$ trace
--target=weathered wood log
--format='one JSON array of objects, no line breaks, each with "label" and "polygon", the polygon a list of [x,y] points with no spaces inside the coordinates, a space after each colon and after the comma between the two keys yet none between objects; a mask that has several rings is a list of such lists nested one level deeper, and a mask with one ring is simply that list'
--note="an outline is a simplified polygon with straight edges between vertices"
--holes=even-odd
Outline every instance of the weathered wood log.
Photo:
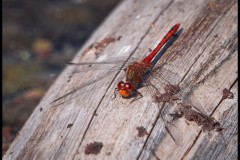
[{"label": "weathered wood log", "polygon": [[[168,125],[169,130],[176,141],[173,140],[166,130],[165,123],[161,117],[159,106],[166,106],[163,114],[166,118],[175,106],[167,103],[156,104],[146,86],[138,90],[143,94],[143,98],[133,101],[118,96],[114,99],[114,89],[118,81],[122,80],[124,76],[124,71],[113,70],[109,71],[103,69],[95,70],[87,69],[81,66],[68,66],[46,94],[24,126],[7,152],[2,159],[125,159],[175,159],[237,159],[237,126],[238,122],[237,113],[237,41],[237,0],[200,0],[196,1],[188,0],[163,0],[159,1],[133,0],[127,0],[122,2],[93,34],[75,57],[73,62],[83,62],[106,61],[112,58],[125,57],[133,57],[140,58],[145,56],[149,49],[154,47],[172,26],[177,23],[181,23],[182,30],[175,42],[170,46],[161,58],[158,63],[167,62],[164,68],[178,74],[178,78],[171,78],[169,82],[174,83],[178,82],[182,87],[186,84],[191,84],[188,100],[198,101],[208,116],[214,117],[223,127],[222,133],[213,131],[207,133],[201,131],[201,126],[182,118],[174,121],[172,125]],[[233,92],[234,97],[230,99],[222,99],[224,87]],[[73,88],[77,89],[74,93],[53,103],[54,100],[69,92]],[[88,70],[89,71],[75,74],[76,70]],[[99,76],[105,79],[98,81],[93,81]],[[94,82],[84,87],[78,88],[88,82]],[[161,88],[162,84],[158,83],[156,87]]]}]

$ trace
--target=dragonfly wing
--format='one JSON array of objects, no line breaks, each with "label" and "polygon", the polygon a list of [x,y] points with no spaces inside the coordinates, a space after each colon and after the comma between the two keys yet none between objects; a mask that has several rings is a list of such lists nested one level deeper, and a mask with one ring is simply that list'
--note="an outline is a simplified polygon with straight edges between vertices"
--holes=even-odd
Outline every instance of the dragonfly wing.
[{"label": "dragonfly wing", "polygon": [[130,57],[117,57],[119,58],[115,58],[112,60],[107,61],[103,62],[91,62],[75,63],[71,62],[67,64],[76,67],[72,73],[74,74],[77,73],[85,72],[95,70],[105,70],[109,71],[107,73],[102,75],[91,81],[83,84],[77,87],[76,87],[68,92],[57,98],[53,101],[50,103],[53,103],[65,98],[73,94],[79,90],[83,88],[107,77],[112,73],[116,71],[119,71],[124,69],[130,64],[137,60],[136,58]]},{"label": "dragonfly wing", "polygon": [[[160,66],[153,69],[153,74],[151,74],[151,79],[159,81],[153,84],[156,85],[159,83],[162,83],[164,87],[166,85],[167,85],[171,87],[171,85],[177,85],[181,82],[181,78],[178,74],[166,69],[162,68]],[[180,89],[177,94],[178,98],[182,100],[183,102],[188,104],[195,108],[196,110],[205,115],[207,115],[203,108],[197,100],[191,97],[195,97],[193,96],[189,96],[192,94],[192,90],[191,87],[192,87],[191,83],[187,84],[188,83],[182,83]],[[172,89],[174,89],[173,87]]]},{"label": "dragonfly wing", "polygon": [[78,73],[90,71],[95,70],[101,70],[114,71],[123,70],[129,65],[135,61],[137,61],[137,59],[132,57],[120,57],[116,58],[109,58],[109,60],[100,62],[87,62],[77,63],[71,62],[66,65],[72,66],[76,66],[74,73]]},{"label": "dragonfly wing", "polygon": [[[182,144],[182,133],[180,136],[177,126],[176,126],[171,122],[167,120],[169,119],[165,116],[169,115],[163,112],[169,112],[169,105],[171,106],[173,105],[170,100],[169,102],[171,103],[162,103],[161,106],[159,104],[159,118],[161,118],[164,123],[165,129],[168,134],[172,140],[173,140],[175,144],[180,145]],[[146,87],[148,92],[150,93],[154,101],[156,101],[155,96],[156,94],[160,94],[160,92],[156,86],[149,81],[147,81],[144,83],[144,87]]]},{"label": "dragonfly wing", "polygon": [[163,69],[164,65],[160,65],[155,67],[152,69],[151,77],[156,80],[160,82],[159,83],[162,81],[166,81],[164,82],[163,83],[177,84],[181,81],[181,77],[177,74],[179,73],[177,73],[165,68],[164,67]]},{"label": "dragonfly wing", "polygon": [[181,92],[178,93],[178,95],[183,102],[188,104],[190,105],[204,116],[205,116],[206,118],[207,114],[202,106],[196,98],[193,97],[195,97],[192,93],[192,89],[190,87],[192,86],[188,86],[186,87],[185,87],[179,91]]},{"label": "dragonfly wing", "polygon": [[179,128],[179,125],[175,125],[174,122],[165,122],[165,128],[167,132],[176,145],[181,146],[182,146],[183,142],[183,133],[181,132],[181,128]]},{"label": "dragonfly wing", "polygon": [[77,87],[76,87],[68,92],[57,98],[53,101],[50,103],[53,103],[65,98],[84,88],[85,87],[86,87],[97,82],[106,78],[110,76],[114,71],[110,72],[104,74],[100,76],[95,79],[92,80]]}]

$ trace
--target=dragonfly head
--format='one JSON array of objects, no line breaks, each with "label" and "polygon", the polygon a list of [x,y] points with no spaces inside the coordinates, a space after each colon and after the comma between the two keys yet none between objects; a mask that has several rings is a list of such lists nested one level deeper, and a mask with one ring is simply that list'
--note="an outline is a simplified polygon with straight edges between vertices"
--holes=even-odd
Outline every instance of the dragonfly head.
[{"label": "dragonfly head", "polygon": [[121,96],[126,98],[131,96],[133,94],[134,88],[133,84],[129,82],[126,82],[126,83],[122,81],[120,81],[117,86],[118,90],[118,92]]}]

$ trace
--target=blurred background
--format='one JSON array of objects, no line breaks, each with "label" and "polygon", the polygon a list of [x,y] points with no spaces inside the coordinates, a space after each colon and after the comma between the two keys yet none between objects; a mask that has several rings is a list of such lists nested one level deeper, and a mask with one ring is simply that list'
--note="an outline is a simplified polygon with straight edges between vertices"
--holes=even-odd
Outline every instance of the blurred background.
[{"label": "blurred background", "polygon": [[2,130],[2,155],[6,152],[17,134],[21,129],[24,124],[47,90],[64,68],[66,63],[71,60],[83,44],[91,34],[121,0],[106,0],[102,1],[96,0],[43,0],[39,1],[25,0],[3,0],[3,38],[2,45],[3,71],[2,69],[3,78],[2,99],[3,97],[2,108],[3,113]]}]

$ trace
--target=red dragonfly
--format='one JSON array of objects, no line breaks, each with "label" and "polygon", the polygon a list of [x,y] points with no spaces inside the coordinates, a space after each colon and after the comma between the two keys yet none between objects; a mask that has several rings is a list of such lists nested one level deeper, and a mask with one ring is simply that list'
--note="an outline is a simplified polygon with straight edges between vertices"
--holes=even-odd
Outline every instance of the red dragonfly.
[{"label": "red dragonfly", "polygon": [[118,84],[116,89],[121,96],[124,97],[129,97],[136,93],[140,93],[136,90],[139,88],[140,88],[145,78],[149,72],[154,66],[152,63],[153,58],[154,58],[162,47],[174,34],[178,29],[180,25],[179,23],[178,23],[169,30],[169,31],[162,40],[152,52],[146,57],[141,61],[136,61],[129,65],[126,71],[126,82],[120,81]]},{"label": "red dragonfly", "polygon": [[[130,64],[125,71],[126,71],[126,80],[125,82],[121,81],[118,83],[116,88],[115,89],[122,97],[127,98],[132,97],[132,96],[137,94],[141,96],[142,97],[141,93],[137,91],[143,84],[151,73],[154,67],[153,60],[158,54],[160,50],[168,41],[177,31],[180,25],[179,23],[172,27],[164,37],[153,51],[147,56],[140,61],[135,61]],[[99,80],[95,80],[89,83],[88,83],[76,88],[60,97],[54,100],[52,103],[57,101],[63,98],[84,87],[97,81]],[[71,65],[85,65],[104,64],[113,64],[117,62],[96,62],[94,63],[68,63]]]}]

